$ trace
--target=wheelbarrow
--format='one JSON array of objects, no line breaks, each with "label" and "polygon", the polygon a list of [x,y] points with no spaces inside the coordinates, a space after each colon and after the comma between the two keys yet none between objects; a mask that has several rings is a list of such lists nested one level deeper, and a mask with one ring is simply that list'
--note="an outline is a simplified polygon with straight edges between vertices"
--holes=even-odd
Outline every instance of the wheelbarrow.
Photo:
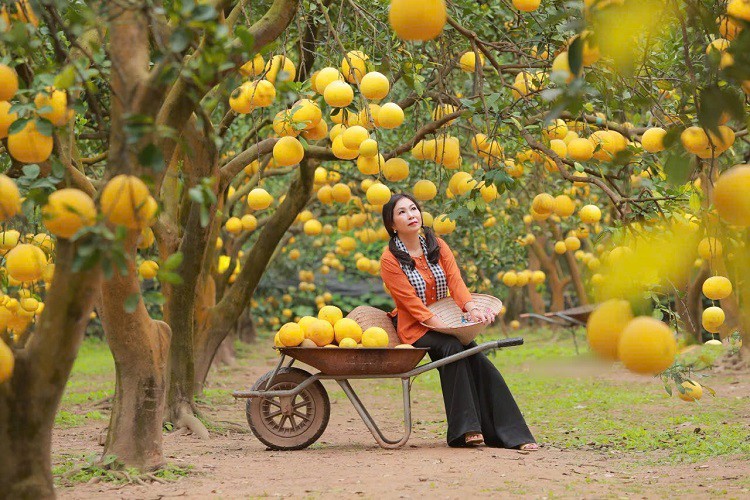
[{"label": "wheelbarrow", "polygon": [[550,324],[563,327],[570,328],[574,343],[576,354],[579,354],[578,344],[575,332],[575,328],[580,327],[585,327],[589,316],[596,308],[597,304],[589,304],[560,311],[550,312],[544,314],[528,313],[520,314],[519,318],[530,318],[537,319]]},{"label": "wheelbarrow", "polygon": [[[485,343],[439,360],[417,366],[427,352],[427,348],[321,348],[287,347],[277,348],[281,355],[276,367],[259,378],[250,390],[233,392],[234,398],[247,398],[246,415],[253,434],[271,450],[297,450],[306,448],[315,442],[325,431],[330,417],[330,400],[321,380],[335,380],[344,391],[378,444],[382,448],[395,449],[404,445],[410,436],[412,427],[410,391],[414,378],[428,371],[486,351],[523,344],[523,338],[510,338]],[[381,431],[350,384],[350,379],[381,379],[400,378],[402,382],[404,413],[404,432],[400,439],[388,439]],[[318,369],[318,373],[312,374],[305,370],[292,366],[296,360]]]}]

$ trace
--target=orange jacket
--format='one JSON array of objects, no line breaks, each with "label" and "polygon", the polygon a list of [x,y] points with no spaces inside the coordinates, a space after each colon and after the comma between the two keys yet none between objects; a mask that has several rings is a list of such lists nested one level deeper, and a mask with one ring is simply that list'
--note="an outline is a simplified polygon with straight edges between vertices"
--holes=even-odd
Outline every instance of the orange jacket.
[{"label": "orange jacket", "polygon": [[[398,316],[397,332],[402,342],[412,344],[426,333],[430,329],[421,324],[434,316],[426,306],[431,304],[437,301],[436,281],[427,263],[425,254],[415,259],[416,268],[426,283],[426,305],[422,301],[404,273],[397,259],[386,246],[381,257],[381,276],[390,294],[394,300],[396,307],[388,316],[393,317]],[[462,279],[452,251],[445,241],[439,238],[440,256],[439,263],[446,275],[450,295],[461,309],[465,311],[465,304],[471,300],[471,295]]]}]

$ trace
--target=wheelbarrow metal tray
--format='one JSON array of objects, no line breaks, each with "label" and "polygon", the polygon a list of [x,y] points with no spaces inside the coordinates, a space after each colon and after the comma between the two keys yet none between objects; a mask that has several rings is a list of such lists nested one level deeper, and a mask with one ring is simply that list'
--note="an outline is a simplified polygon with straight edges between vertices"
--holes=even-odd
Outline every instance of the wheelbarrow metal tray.
[{"label": "wheelbarrow metal tray", "polygon": [[410,371],[420,362],[429,349],[423,348],[323,348],[301,347],[282,347],[278,349],[286,355],[315,368],[325,375],[349,375],[353,376],[366,375],[395,375]]}]

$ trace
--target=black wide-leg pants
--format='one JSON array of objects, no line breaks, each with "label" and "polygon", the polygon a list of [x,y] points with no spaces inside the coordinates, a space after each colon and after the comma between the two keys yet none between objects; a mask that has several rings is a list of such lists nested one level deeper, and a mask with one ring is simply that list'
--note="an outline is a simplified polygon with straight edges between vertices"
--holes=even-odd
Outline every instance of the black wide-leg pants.
[{"label": "black wide-leg pants", "polygon": [[[465,446],[464,435],[468,432],[482,432],[486,445],[494,447],[514,448],[523,444],[535,442],[522,414],[501,374],[483,352],[438,368],[448,424],[447,441],[449,446]],[[456,337],[432,331],[428,332],[414,343],[414,347],[429,348],[428,353],[432,362],[476,346],[475,341],[464,347]]]}]

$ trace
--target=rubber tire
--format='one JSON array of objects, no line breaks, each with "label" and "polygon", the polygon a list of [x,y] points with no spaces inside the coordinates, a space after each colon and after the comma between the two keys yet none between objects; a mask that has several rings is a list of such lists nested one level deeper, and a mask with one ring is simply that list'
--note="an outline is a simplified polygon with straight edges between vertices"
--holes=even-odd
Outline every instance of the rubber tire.
[{"label": "rubber tire", "polygon": [[[278,435],[265,426],[261,413],[263,398],[257,397],[248,399],[246,406],[246,414],[249,425],[256,438],[272,450],[297,450],[306,448],[315,442],[324,432],[328,424],[330,416],[330,402],[327,392],[320,381],[316,381],[303,390],[300,394],[307,393],[313,403],[314,410],[313,419],[309,427],[301,434],[292,438],[287,438]],[[282,367],[277,373],[273,380],[274,386],[280,383],[290,383],[298,385],[313,375],[299,368],[292,368]],[[273,371],[269,371],[256,381],[251,390],[264,390]]]}]

